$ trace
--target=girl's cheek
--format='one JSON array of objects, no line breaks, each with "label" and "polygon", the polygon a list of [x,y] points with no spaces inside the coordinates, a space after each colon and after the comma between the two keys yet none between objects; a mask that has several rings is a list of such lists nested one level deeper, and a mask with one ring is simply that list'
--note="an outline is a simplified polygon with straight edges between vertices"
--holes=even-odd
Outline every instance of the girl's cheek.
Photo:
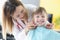
[{"label": "girl's cheek", "polygon": [[35,20],[38,21],[38,19]]}]

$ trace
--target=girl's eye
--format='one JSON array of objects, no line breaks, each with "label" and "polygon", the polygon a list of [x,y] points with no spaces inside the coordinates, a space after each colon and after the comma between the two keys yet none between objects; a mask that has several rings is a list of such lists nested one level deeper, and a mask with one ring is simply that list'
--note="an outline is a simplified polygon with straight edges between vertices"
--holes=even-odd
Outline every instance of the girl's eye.
[{"label": "girl's eye", "polygon": [[36,17],[39,18],[39,16]]},{"label": "girl's eye", "polygon": [[43,19],[45,16],[42,16]]}]

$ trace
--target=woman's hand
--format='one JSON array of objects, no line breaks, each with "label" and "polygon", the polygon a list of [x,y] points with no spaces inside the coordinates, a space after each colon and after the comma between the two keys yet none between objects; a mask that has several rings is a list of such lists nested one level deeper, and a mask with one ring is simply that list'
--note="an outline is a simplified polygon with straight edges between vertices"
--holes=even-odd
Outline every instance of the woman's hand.
[{"label": "woman's hand", "polygon": [[25,31],[27,35],[28,31],[36,28],[36,26],[33,21],[28,23],[27,22],[25,30]]},{"label": "woman's hand", "polygon": [[46,23],[46,28],[48,29],[52,29],[53,25],[52,23],[48,23],[47,25]]}]

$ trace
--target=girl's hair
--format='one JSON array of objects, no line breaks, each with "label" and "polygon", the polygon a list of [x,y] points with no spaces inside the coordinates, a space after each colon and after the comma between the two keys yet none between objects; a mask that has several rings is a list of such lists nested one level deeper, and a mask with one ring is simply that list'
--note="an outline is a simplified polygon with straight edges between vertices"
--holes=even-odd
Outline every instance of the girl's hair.
[{"label": "girl's hair", "polygon": [[44,11],[47,15],[46,9],[45,11],[45,8],[41,7],[39,7],[35,10],[34,11],[32,15],[33,18],[34,14],[42,14]]},{"label": "girl's hair", "polygon": [[[35,9],[32,14],[32,19],[34,22],[34,18],[33,18],[35,14],[47,14],[46,10],[44,9],[46,8],[40,7],[39,7]],[[44,12],[46,13],[43,13]]]},{"label": "girl's hair", "polygon": [[2,17],[3,15],[2,20],[2,25],[3,31],[2,29],[3,35],[3,37],[6,38],[6,30],[8,29],[9,32],[12,32],[12,28],[13,24],[11,15],[13,15],[16,9],[16,7],[20,6],[20,5],[24,7],[22,3],[20,1],[16,0],[10,0],[6,1],[6,2],[4,6],[3,11]]}]

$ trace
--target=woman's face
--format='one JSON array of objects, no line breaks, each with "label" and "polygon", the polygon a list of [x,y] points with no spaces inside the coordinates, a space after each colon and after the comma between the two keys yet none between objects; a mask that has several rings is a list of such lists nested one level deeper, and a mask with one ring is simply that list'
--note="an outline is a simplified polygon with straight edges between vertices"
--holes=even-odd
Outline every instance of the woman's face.
[{"label": "woman's face", "polygon": [[15,20],[19,19],[23,19],[26,12],[25,8],[24,7],[20,5],[21,6],[16,7],[16,9],[13,15],[13,17]]}]

